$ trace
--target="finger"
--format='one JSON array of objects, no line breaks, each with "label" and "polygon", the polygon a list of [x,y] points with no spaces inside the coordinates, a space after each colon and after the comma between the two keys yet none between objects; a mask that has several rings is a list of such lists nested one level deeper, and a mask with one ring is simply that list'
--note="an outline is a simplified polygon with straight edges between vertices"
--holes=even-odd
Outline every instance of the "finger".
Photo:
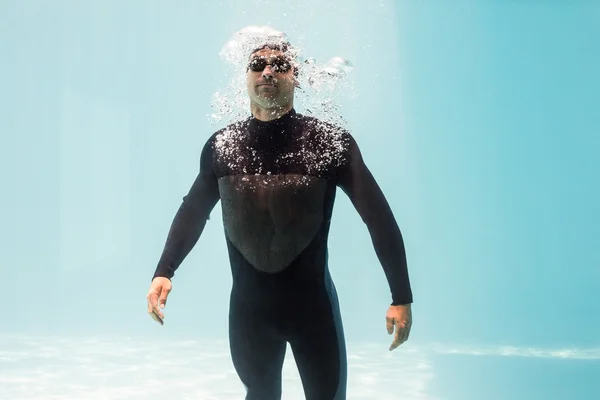
[{"label": "finger", "polygon": [[407,341],[409,337],[411,329],[411,328],[410,324],[407,324],[402,330],[402,332],[400,336],[401,343],[403,343]]},{"label": "finger", "polygon": [[169,293],[168,294],[168,290],[164,289],[166,290],[163,290],[160,297],[158,301],[158,304],[160,308],[164,308],[166,305],[167,297]]},{"label": "finger", "polygon": [[156,313],[156,307],[154,306],[157,302],[158,297],[158,293],[154,291],[152,291],[147,295],[148,303],[148,314],[157,322],[162,325],[163,325],[163,321],[161,317]]},{"label": "finger", "polygon": [[386,326],[388,334],[392,334],[394,330],[394,326],[393,319],[388,317],[386,317]]},{"label": "finger", "polygon": [[396,348],[397,347],[408,341],[408,339],[410,335],[411,328],[411,324],[410,323],[406,323],[402,328],[396,328],[400,331],[398,337],[397,344]]},{"label": "finger", "polygon": [[401,327],[400,329],[396,324],[395,329],[396,327],[395,332],[394,339],[390,347],[390,351],[394,350],[395,349],[401,344],[400,339],[400,335],[402,331]]},{"label": "finger", "polygon": [[409,318],[405,321],[404,326],[405,329],[403,341],[407,341],[410,335],[411,330],[412,326],[412,319],[409,315]]},{"label": "finger", "polygon": [[411,325],[410,321],[408,321],[400,324],[396,322],[396,333],[394,341],[390,347],[390,351],[398,347],[407,341],[410,333]]},{"label": "finger", "polygon": [[150,314],[151,317],[162,326],[164,323],[163,319],[158,316],[153,310]]},{"label": "finger", "polygon": [[158,293],[155,291],[150,291],[147,296],[148,307],[148,311],[149,313],[152,312],[153,308],[153,307],[158,301]]},{"label": "finger", "polygon": [[156,315],[162,319],[164,319],[164,315],[162,311],[160,310],[158,306],[158,302],[152,304],[152,310]]},{"label": "finger", "polygon": [[153,291],[149,293],[149,303],[150,311],[148,312],[152,312],[162,319],[164,319],[164,315],[159,308],[158,304],[159,300],[159,293],[155,290],[153,290]]}]

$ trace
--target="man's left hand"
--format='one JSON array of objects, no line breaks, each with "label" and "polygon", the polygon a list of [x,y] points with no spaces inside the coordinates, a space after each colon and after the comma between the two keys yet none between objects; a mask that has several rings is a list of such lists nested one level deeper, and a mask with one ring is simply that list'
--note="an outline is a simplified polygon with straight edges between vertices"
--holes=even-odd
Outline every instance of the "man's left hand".
[{"label": "man's left hand", "polygon": [[392,343],[389,349],[391,351],[395,349],[408,340],[409,335],[412,323],[412,319],[411,304],[407,304],[403,305],[393,305],[389,307],[386,316],[386,322],[388,334],[393,334],[395,329],[394,341]]}]

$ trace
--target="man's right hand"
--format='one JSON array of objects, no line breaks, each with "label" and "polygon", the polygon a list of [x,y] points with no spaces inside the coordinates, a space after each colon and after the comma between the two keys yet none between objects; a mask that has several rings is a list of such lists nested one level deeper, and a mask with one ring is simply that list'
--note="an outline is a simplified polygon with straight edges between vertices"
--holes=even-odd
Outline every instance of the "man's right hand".
[{"label": "man's right hand", "polygon": [[172,283],[167,277],[157,277],[152,280],[150,289],[147,295],[148,307],[148,312],[152,318],[162,325],[164,317],[162,310],[166,305],[167,297],[172,288]]}]

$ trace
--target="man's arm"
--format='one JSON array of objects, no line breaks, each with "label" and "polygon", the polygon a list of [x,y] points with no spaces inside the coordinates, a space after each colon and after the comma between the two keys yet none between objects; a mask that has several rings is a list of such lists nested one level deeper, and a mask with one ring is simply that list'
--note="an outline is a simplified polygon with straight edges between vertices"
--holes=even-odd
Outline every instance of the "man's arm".
[{"label": "man's arm", "polygon": [[176,270],[198,241],[209,217],[210,213],[219,199],[218,183],[213,170],[213,160],[212,140],[208,140],[203,149],[200,161],[200,170],[192,186],[178,210],[171,226],[164,249],[153,277],[163,277],[172,278]]},{"label": "man's arm", "polygon": [[338,172],[338,184],[348,196],[367,227],[371,236],[375,251],[383,268],[389,284],[392,296],[392,305],[411,304],[413,300],[409,278],[404,244],[401,232],[389,205],[382,191],[364,162],[357,144],[350,134],[348,134],[349,146],[345,162]]}]

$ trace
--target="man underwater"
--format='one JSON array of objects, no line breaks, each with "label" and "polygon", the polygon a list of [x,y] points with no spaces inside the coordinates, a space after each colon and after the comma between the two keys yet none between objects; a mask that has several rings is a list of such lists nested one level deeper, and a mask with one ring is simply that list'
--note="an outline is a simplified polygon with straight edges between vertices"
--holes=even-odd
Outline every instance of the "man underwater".
[{"label": "man underwater", "polygon": [[339,127],[296,112],[293,103],[299,70],[288,43],[268,43],[251,52],[246,74],[252,116],[217,131],[206,142],[200,155],[200,171],[176,214],[147,296],[149,314],[162,324],[163,312],[175,271],[196,244],[216,203],[221,200],[223,221],[233,280],[230,302],[229,323],[230,350],[234,366],[247,391],[246,400],[279,400],[282,392],[282,370],[287,344],[291,347],[307,400],[342,400],[346,398],[347,370],[345,341],[336,291],[328,270],[328,237],[337,186],[344,191],[368,228],[378,258],[384,270],[391,292],[392,302],[386,314],[387,333],[395,333],[391,351],[408,339],[412,321],[411,305],[413,301],[402,235],[386,199],[363,160],[358,146],[350,133]]}]

